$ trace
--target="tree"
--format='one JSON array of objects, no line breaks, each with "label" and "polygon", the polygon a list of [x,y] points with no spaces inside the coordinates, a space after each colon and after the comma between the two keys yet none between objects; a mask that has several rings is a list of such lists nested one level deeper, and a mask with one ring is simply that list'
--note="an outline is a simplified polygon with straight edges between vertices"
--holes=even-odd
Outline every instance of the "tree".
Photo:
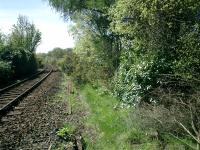
[{"label": "tree", "polygon": [[[155,121],[154,125],[162,125],[159,130],[170,127],[169,124],[174,125],[170,128],[175,134],[182,135],[186,133],[197,143],[200,144],[199,137],[200,128],[199,123],[199,89],[200,62],[199,58],[200,46],[200,40],[199,36],[200,30],[200,25],[199,12],[200,2],[196,0],[192,1],[185,0],[179,1],[156,0],[151,1],[145,0],[119,0],[110,11],[110,15],[112,19],[111,26],[112,31],[120,35],[123,49],[119,71],[116,73],[114,85],[116,94],[124,101],[144,109],[140,113],[144,113],[146,108],[148,117],[144,118],[145,123],[142,125],[148,124],[149,120]],[[151,108],[143,107],[147,102]],[[158,106],[159,111],[155,116],[153,113],[155,113]],[[168,125],[166,121],[171,121]],[[179,127],[179,131],[174,131]],[[159,119],[155,117],[158,115]],[[165,119],[167,115],[168,120]]]},{"label": "tree", "polygon": [[65,19],[70,19],[77,24],[73,26],[73,32],[76,38],[77,42],[78,43],[82,41],[81,39],[83,38],[89,42],[86,42],[91,44],[89,45],[96,45],[91,49],[87,49],[87,51],[90,50],[97,49],[94,47],[101,47],[96,54],[99,54],[99,58],[100,58],[105,62],[106,62],[109,67],[110,72],[110,76],[113,76],[114,72],[117,68],[119,66],[120,48],[120,41],[118,35],[113,34],[109,29],[110,20],[108,15],[108,11],[110,7],[115,1],[116,0],[108,0],[110,1],[102,0],[94,0],[80,1],[78,0],[74,1],[70,0],[68,1],[60,0],[62,1],[49,0],[49,4],[63,15]]},{"label": "tree", "polygon": [[35,51],[41,40],[41,31],[40,33],[38,29],[36,29],[34,24],[29,22],[27,17],[23,16],[20,15],[18,18],[17,24],[13,25],[13,29],[12,32],[10,36],[10,45],[12,45],[14,47],[19,47],[31,53],[35,52]]},{"label": "tree", "polygon": [[29,74],[34,73],[37,69],[37,61],[35,55],[35,51],[41,39],[41,33],[36,29],[34,24],[29,22],[26,16],[19,16],[18,19],[17,24],[12,26],[14,27],[13,28],[11,34],[6,36],[5,35],[1,33],[0,36],[0,52],[1,70],[5,73],[2,73],[1,78],[3,78],[10,79],[15,77],[18,78],[23,76],[27,76]]},{"label": "tree", "polygon": [[13,25],[13,27],[11,35],[9,37],[9,42],[8,42],[10,46],[10,51],[13,51],[14,56],[12,60],[12,64],[14,67],[16,77],[17,76],[21,76],[35,72],[37,69],[37,64],[35,55],[35,51],[41,40],[41,34],[38,29],[37,30],[34,24],[29,22],[28,18],[24,16],[19,16],[18,19],[17,24]]},{"label": "tree", "polygon": [[39,56],[41,60],[42,58],[43,64],[57,66],[55,67],[60,67],[60,61],[64,61],[62,60],[64,59],[66,55],[72,51],[72,48],[68,48],[64,49],[57,47],[55,48],[47,53],[48,54],[37,54],[38,58]]},{"label": "tree", "polygon": [[[150,103],[154,101],[160,102],[152,94],[152,90],[160,86],[173,86],[175,90],[180,89],[184,89],[177,86],[177,84],[166,85],[165,75],[175,75],[179,76],[176,80],[182,79],[195,78],[199,78],[199,70],[200,62],[198,58],[199,54],[199,45],[200,41],[198,37],[199,29],[199,12],[200,2],[195,0],[191,1],[184,0],[182,1],[166,1],[158,0],[152,1],[144,0],[119,0],[110,11],[110,16],[112,20],[110,25],[113,32],[120,35],[123,47],[119,74],[117,72],[116,83],[117,83],[116,92],[129,101],[131,96],[133,103],[139,101],[145,101]],[[191,49],[191,43],[195,47]]]},{"label": "tree", "polygon": [[[200,14],[199,16],[200,0],[151,0],[112,0],[108,1],[102,0],[87,0],[83,1],[77,0],[58,0],[49,0],[50,5],[60,12],[66,19],[70,19],[76,23],[72,29],[77,41],[75,49],[76,53],[80,55],[75,68],[75,76],[80,81],[90,80],[90,77],[96,77],[93,73],[99,74],[99,70],[104,73],[104,67],[111,72],[110,78],[115,74],[113,79],[113,92],[125,103],[143,108],[145,103],[151,106],[158,106],[159,110],[164,110],[166,114],[169,114],[173,126],[180,125],[195,141],[199,143],[199,111],[199,95],[196,100],[192,98],[199,89],[200,73],[200,40],[199,36],[200,30]],[[184,132],[180,130],[176,132],[179,134]],[[173,110],[177,107],[177,111]],[[163,114],[159,116],[161,118]]]},{"label": "tree", "polygon": [[0,47],[2,47],[5,43],[5,35],[4,34],[0,32]]}]

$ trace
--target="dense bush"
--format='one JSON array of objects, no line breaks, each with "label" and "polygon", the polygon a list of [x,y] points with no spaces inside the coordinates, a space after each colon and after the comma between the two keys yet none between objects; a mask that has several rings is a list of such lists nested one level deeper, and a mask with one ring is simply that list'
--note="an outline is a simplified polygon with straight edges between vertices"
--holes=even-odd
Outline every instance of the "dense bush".
[{"label": "dense bush", "polygon": [[31,74],[32,74],[37,71],[37,62],[34,54],[27,56],[26,52],[22,51],[21,50],[20,55],[16,55],[13,59],[13,68],[15,73],[15,77],[19,77],[24,76]]},{"label": "dense bush", "polygon": [[29,23],[28,19],[24,16],[19,16],[18,20],[16,25],[13,25],[13,28],[11,34],[7,35],[0,34],[0,52],[1,70],[0,81],[3,82],[4,80],[5,84],[8,80],[12,80],[15,78],[19,78],[24,77],[37,71],[37,62],[36,58],[35,53],[36,48],[40,42],[41,37],[41,33],[36,29],[34,24],[30,23]]},{"label": "dense bush", "polygon": [[11,64],[7,62],[1,61],[0,62],[0,83],[5,83],[9,78],[10,80],[10,78],[13,74],[12,67],[11,69]]},{"label": "dense bush", "polygon": [[105,80],[105,79],[107,72],[104,70],[102,69],[106,68],[99,63],[97,58],[95,57],[91,57],[91,55],[86,53],[87,54],[78,54],[73,51],[68,51],[65,53],[65,57],[58,61],[58,65],[59,65],[62,71],[63,71],[70,76],[71,76],[76,84],[92,83],[92,84],[99,80]]},{"label": "dense bush", "polygon": [[119,71],[116,76],[115,92],[125,101],[134,103],[138,101],[138,98],[133,98],[139,96],[140,101],[144,101],[148,102],[155,101],[160,101],[152,95],[152,90],[160,86],[166,87],[172,85],[167,83],[174,82],[174,90],[179,88],[174,81],[170,81],[166,76],[176,76],[177,80],[181,79],[185,80],[193,78],[199,79],[199,64],[200,62],[198,58],[200,50],[199,43],[200,43],[199,36],[199,24],[198,9],[200,5],[199,2],[185,1],[173,1],[167,2],[161,1],[153,1],[150,3],[147,1],[128,0],[130,1],[119,0],[110,11],[111,19],[112,19],[111,28],[113,32],[123,35],[121,38],[124,48],[121,55],[121,62]]}]

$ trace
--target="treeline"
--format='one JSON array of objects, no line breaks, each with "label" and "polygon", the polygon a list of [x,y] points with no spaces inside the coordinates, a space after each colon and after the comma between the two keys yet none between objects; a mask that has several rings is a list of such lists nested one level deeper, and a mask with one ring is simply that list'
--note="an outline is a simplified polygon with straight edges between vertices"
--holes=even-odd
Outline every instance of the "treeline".
[{"label": "treeline", "polygon": [[70,19],[76,24],[72,26],[71,30],[75,37],[77,42],[73,52],[69,56],[68,61],[62,64],[68,65],[75,64],[72,70],[72,75],[77,83],[82,83],[89,82],[95,85],[98,80],[106,84],[113,93],[125,103],[135,106],[134,116],[139,124],[140,128],[157,130],[160,142],[165,146],[164,134],[168,134],[172,135],[190,147],[191,145],[182,139],[190,139],[193,143],[197,143],[197,150],[200,143],[200,95],[199,91],[200,87],[200,13],[200,0],[190,0],[151,0],[89,0],[84,1],[76,0],[61,1],[53,0],[49,0],[49,4],[62,14],[65,19]]},{"label": "treeline", "polygon": [[29,22],[28,18],[24,16],[19,16],[16,24],[14,24],[11,32],[8,36],[0,32],[0,85],[5,84],[11,81],[12,80],[21,78],[33,73],[36,72],[38,66],[35,54],[35,51],[37,47],[41,40],[41,33],[36,28],[34,24]]},{"label": "treeline", "polygon": [[[100,79],[102,80],[105,76],[104,72],[100,72],[103,70],[99,70],[97,73],[98,64],[95,64],[95,67],[93,61],[96,61],[90,57],[89,58],[90,54],[83,55],[79,53],[74,52],[74,49],[70,48],[63,49],[58,47],[55,48],[47,53],[39,53],[37,54],[37,58],[40,67],[47,66],[52,66],[64,72],[73,78],[74,82],[78,85],[87,83],[88,82],[93,83]],[[100,77],[101,75],[101,79]]]},{"label": "treeline", "polygon": [[39,67],[41,68],[45,67],[43,66],[49,67],[47,66],[56,68],[60,70],[64,70],[63,65],[64,65],[64,61],[66,61],[66,58],[72,53],[72,49],[70,48],[62,49],[64,48],[62,48],[57,47],[53,49],[47,53],[37,53],[36,57],[37,57]]}]

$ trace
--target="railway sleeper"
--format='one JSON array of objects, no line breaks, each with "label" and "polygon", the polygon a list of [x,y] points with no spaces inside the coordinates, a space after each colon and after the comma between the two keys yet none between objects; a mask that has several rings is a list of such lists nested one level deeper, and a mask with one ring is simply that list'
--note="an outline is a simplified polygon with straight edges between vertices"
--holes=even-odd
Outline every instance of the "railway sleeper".
[{"label": "railway sleeper", "polygon": [[22,89],[13,89],[8,92],[20,92],[20,93],[24,90]]},{"label": "railway sleeper", "polygon": [[[10,99],[6,99],[0,100],[0,105],[3,104],[5,105],[5,103],[9,103],[12,99],[11,97]],[[0,106],[0,108],[1,108],[1,107]]]}]

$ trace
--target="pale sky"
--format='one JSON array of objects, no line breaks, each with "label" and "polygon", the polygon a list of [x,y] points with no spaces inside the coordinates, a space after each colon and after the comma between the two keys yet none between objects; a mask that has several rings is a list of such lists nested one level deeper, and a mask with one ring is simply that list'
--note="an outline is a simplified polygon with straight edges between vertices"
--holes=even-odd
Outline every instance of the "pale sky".
[{"label": "pale sky", "polygon": [[51,50],[55,47],[68,48],[74,47],[74,41],[68,30],[69,28],[70,23],[64,22],[59,13],[56,12],[49,6],[47,1],[41,0],[0,0],[0,30],[4,33],[8,34],[11,31],[12,25],[16,23],[19,15],[24,15],[28,17],[29,21],[33,22],[35,24],[36,28],[40,30],[41,33],[42,31],[42,41],[38,48],[37,48],[36,52],[47,52]]}]

